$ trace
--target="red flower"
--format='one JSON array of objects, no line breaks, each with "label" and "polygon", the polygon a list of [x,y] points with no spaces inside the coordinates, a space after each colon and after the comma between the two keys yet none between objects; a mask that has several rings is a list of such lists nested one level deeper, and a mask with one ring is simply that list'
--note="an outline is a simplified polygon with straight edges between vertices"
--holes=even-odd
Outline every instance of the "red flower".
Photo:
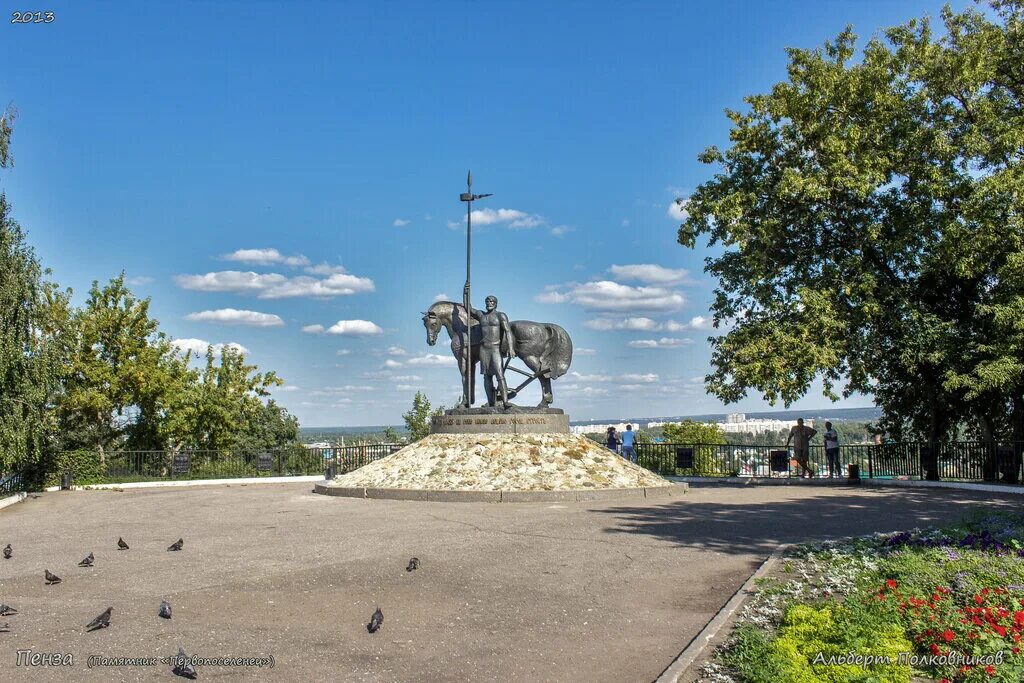
[{"label": "red flower", "polygon": [[935,655],[940,655],[941,651],[938,645],[934,644],[933,643],[930,647],[931,652]]},{"label": "red flower", "polygon": [[896,581],[892,579],[888,579],[887,581],[886,579],[886,586],[890,589],[896,589],[898,585]]},{"label": "red flower", "polygon": [[993,676],[995,673],[995,669],[993,665],[987,665],[985,668],[986,673],[990,676]]},{"label": "red flower", "polygon": [[982,604],[983,600],[982,596],[978,595],[974,596],[974,598],[975,604]]},{"label": "red flower", "polygon": [[1005,637],[1006,633],[1006,628],[1002,626],[998,625],[993,625],[992,627],[994,631],[1000,635],[1001,637]]},{"label": "red flower", "polygon": [[955,637],[955,633],[951,630],[947,628],[942,634],[943,639],[947,642],[952,641]]}]

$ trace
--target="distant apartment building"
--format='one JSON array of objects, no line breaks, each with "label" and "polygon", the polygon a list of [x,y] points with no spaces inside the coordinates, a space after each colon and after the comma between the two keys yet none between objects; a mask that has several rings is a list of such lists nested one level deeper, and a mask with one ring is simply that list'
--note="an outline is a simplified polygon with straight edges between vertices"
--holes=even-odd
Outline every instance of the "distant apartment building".
[{"label": "distant apartment building", "polygon": [[[761,418],[752,418],[748,419],[744,413],[732,413],[727,415],[725,422],[714,423],[725,433],[748,433],[757,434],[787,430],[796,425],[796,420],[784,420]],[[672,423],[660,422],[651,422],[646,425],[650,428]],[[813,420],[804,419],[804,425],[813,428]]]},{"label": "distant apartment building", "polygon": [[617,423],[585,425],[578,425],[570,426],[570,432],[574,435],[582,435],[590,433],[596,433],[605,434],[610,427],[614,427],[618,433],[625,432],[627,424],[632,424],[634,431],[639,431],[639,423]]}]

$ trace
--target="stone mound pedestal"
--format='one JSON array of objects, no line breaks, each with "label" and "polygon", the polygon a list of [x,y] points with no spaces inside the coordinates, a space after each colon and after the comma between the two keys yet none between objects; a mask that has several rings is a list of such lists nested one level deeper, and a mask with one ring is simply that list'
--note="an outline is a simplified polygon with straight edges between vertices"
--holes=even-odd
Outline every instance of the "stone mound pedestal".
[{"label": "stone mound pedestal", "polygon": [[316,485],[315,491],[322,494],[370,498],[392,498],[415,500],[505,502],[593,500],[620,497],[668,496],[685,491],[685,487],[674,484],[584,437],[554,433],[490,433],[432,434],[380,460]]}]

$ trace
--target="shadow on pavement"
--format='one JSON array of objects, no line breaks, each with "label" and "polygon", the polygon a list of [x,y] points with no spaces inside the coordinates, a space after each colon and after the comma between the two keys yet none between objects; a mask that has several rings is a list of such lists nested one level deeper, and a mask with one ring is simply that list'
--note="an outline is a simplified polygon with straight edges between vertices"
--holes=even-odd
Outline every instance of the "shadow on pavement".
[{"label": "shadow on pavement", "polygon": [[614,525],[604,529],[608,533],[642,534],[673,542],[681,546],[702,548],[728,554],[768,554],[782,543],[793,543],[949,524],[959,520],[972,509],[982,507],[990,509],[1020,509],[1020,497],[1002,497],[981,493],[968,494],[947,490],[848,490],[782,491],[775,487],[716,486],[706,488],[694,488],[686,498],[664,504],[608,507],[598,511],[614,518]]}]

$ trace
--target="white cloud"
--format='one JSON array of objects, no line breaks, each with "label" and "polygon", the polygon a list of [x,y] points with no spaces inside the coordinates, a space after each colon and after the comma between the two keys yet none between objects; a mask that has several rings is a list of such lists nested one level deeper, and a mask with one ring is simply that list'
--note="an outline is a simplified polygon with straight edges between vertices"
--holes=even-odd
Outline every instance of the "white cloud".
[{"label": "white cloud", "polygon": [[185,316],[186,320],[203,322],[264,327],[279,327],[286,323],[277,315],[247,310],[241,310],[230,308],[211,310],[192,313]]},{"label": "white cloud", "polygon": [[444,293],[439,293],[435,295],[433,300],[434,302],[445,301],[449,300],[448,294]]},{"label": "white cloud", "polygon": [[657,383],[659,380],[659,375],[655,373],[646,373],[642,374],[630,373],[615,376],[603,374],[583,374],[573,371],[568,374],[574,382],[583,384],[590,383],[601,384],[614,383],[618,384],[623,383]]},{"label": "white cloud", "polygon": [[575,356],[589,356],[596,355],[597,351],[593,348],[575,348],[573,352]]},{"label": "white cloud", "polygon": [[550,231],[550,234],[556,237],[561,237],[570,232],[574,231],[576,229],[574,227],[565,225],[554,226]]},{"label": "white cloud", "polygon": [[407,365],[414,366],[433,366],[437,367],[458,366],[453,355],[425,354],[424,355],[411,358],[407,361]]},{"label": "white cloud", "polygon": [[418,390],[422,388],[422,387],[416,385],[402,384],[398,384],[393,388],[397,391],[407,391]]},{"label": "white cloud", "polygon": [[370,336],[383,334],[384,330],[374,323],[370,321],[357,319],[355,320],[340,320],[325,331],[329,334],[347,336]]},{"label": "white cloud", "polygon": [[125,279],[126,284],[133,286],[140,286],[148,284],[153,282],[153,278],[148,276],[136,276]]},{"label": "white cloud", "polygon": [[631,265],[612,265],[608,270],[615,278],[623,280],[635,280],[654,285],[666,285],[679,284],[692,281],[687,270],[683,269],[672,269],[654,264],[635,264]]},{"label": "white cloud", "polygon": [[191,290],[213,292],[227,292],[254,295],[261,299],[273,299],[299,297],[329,298],[376,290],[373,281],[369,278],[359,277],[345,273],[336,273],[321,279],[307,276],[288,277],[277,273],[258,274],[254,272],[230,271],[218,271],[199,275],[179,275],[174,278],[179,287]]},{"label": "white cloud", "polygon": [[397,356],[402,356],[407,355],[407,351],[400,347],[396,346],[390,346],[386,352],[388,355]]},{"label": "white cloud", "polygon": [[[527,229],[537,227],[545,222],[541,216],[514,209],[491,209],[476,209],[471,212],[472,224],[482,226],[496,224],[505,224],[511,229]],[[465,224],[458,221],[448,221],[448,227],[454,229],[461,227]]]},{"label": "white cloud", "polygon": [[677,199],[670,204],[666,211],[666,215],[674,220],[681,222],[686,221],[688,217],[688,213],[686,207],[688,200],[684,199]]},{"label": "white cloud", "polygon": [[646,331],[652,331],[660,329],[661,325],[651,318],[643,317],[632,317],[623,319],[601,318],[589,320],[584,322],[584,326],[590,329],[602,331],[619,330]]},{"label": "white cloud", "polygon": [[[351,350],[347,349],[340,349],[336,351],[336,355],[340,356],[344,356],[352,354]],[[320,327],[322,332],[322,326],[309,326],[312,327]]]},{"label": "white cloud", "polygon": [[709,330],[713,329],[713,319],[709,317],[699,316],[694,316],[688,324],[689,328],[693,330]]},{"label": "white cloud", "polygon": [[303,333],[318,334],[322,334],[325,330],[324,326],[319,324],[314,324],[312,325],[308,325],[301,328]]},{"label": "white cloud", "polygon": [[614,312],[637,311],[666,312],[680,309],[686,302],[685,296],[678,291],[662,287],[630,286],[606,280],[583,283],[570,283],[564,293],[552,289],[535,297],[535,301],[542,303],[572,303],[590,310]]},{"label": "white cloud", "polygon": [[390,381],[398,382],[403,382],[407,383],[412,382],[418,382],[422,381],[422,377],[415,375],[397,375],[389,377]]},{"label": "white cloud", "polygon": [[386,359],[382,367],[387,369],[391,369],[398,368],[402,367],[402,363],[398,361],[391,359]]},{"label": "white cloud", "polygon": [[628,342],[628,346],[634,348],[651,349],[675,348],[694,343],[689,339],[671,338],[663,337],[661,339],[637,340]]},{"label": "white cloud", "polygon": [[397,227],[403,227],[409,225],[411,221],[399,218],[394,219],[392,226]]},{"label": "white cloud", "polygon": [[275,387],[273,390],[279,392],[292,392],[300,390],[300,387],[293,385],[284,385],[279,387]]},{"label": "white cloud", "polygon": [[225,260],[239,262],[254,265],[263,265],[280,264],[290,266],[304,266],[310,263],[306,257],[301,255],[287,256],[282,255],[277,249],[271,248],[263,249],[241,249],[221,257]]},{"label": "white cloud", "polygon": [[224,347],[230,347],[244,354],[250,354],[249,350],[240,344],[233,342],[212,344],[204,340],[193,338],[184,338],[180,339],[173,339],[170,343],[182,353],[191,353],[200,357],[205,357],[208,348],[212,347],[214,356],[218,357],[222,354]]},{"label": "white cloud", "polygon": [[343,266],[324,263],[313,265],[302,269],[307,273],[314,275],[327,276],[347,273],[347,270]]}]

